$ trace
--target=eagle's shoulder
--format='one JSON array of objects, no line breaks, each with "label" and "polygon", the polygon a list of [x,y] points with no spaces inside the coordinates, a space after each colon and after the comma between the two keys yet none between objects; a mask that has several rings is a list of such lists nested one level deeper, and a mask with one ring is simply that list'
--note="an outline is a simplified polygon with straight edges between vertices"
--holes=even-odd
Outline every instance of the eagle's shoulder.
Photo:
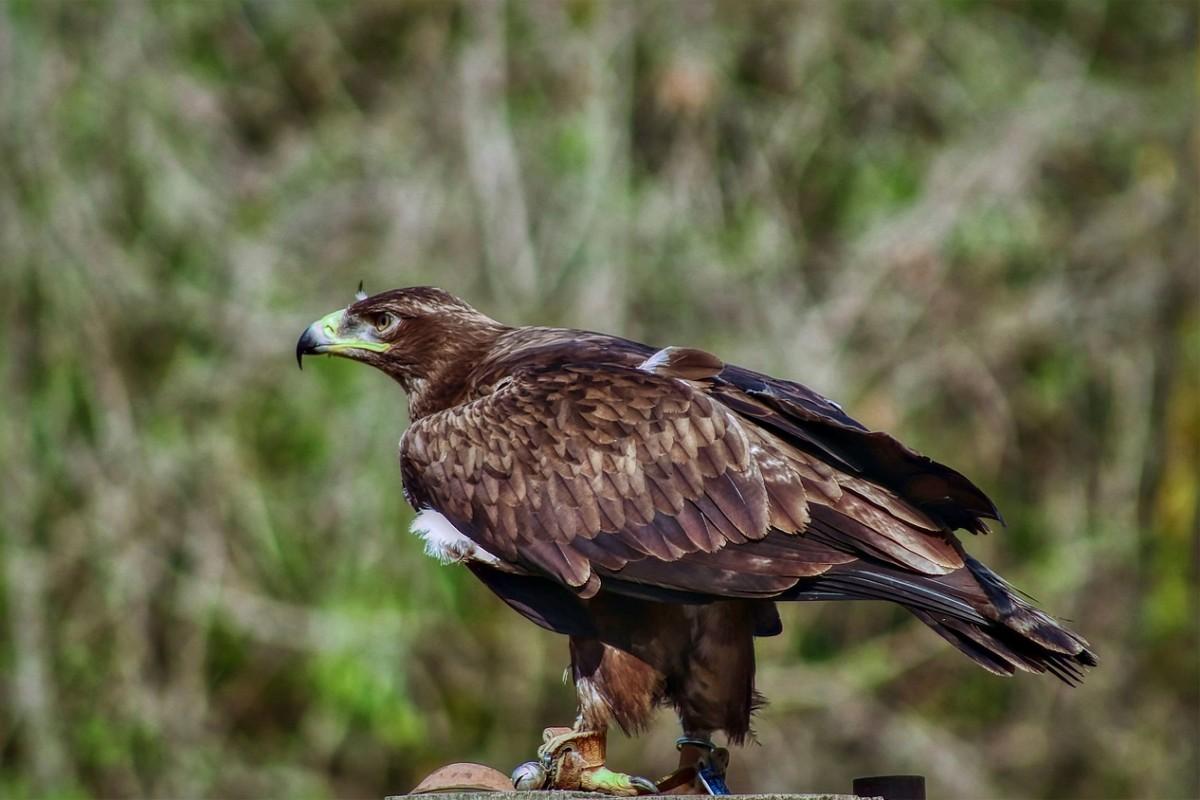
[{"label": "eagle's shoulder", "polygon": [[572,365],[593,365],[636,366],[654,349],[640,343],[614,336],[590,331],[561,328],[531,326],[513,329],[498,337],[485,357],[472,366],[467,381],[476,386],[490,386],[518,372],[534,369],[550,369]]}]

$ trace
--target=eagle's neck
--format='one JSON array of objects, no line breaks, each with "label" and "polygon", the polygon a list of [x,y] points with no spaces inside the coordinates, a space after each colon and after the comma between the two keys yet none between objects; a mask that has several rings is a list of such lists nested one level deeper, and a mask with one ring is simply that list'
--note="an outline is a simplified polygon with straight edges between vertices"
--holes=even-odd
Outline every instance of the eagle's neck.
[{"label": "eagle's neck", "polygon": [[457,327],[452,334],[434,344],[433,349],[437,354],[424,363],[421,373],[398,378],[409,397],[409,416],[413,421],[471,400],[472,375],[484,364],[489,363],[498,339],[511,329],[485,317],[474,324]]}]

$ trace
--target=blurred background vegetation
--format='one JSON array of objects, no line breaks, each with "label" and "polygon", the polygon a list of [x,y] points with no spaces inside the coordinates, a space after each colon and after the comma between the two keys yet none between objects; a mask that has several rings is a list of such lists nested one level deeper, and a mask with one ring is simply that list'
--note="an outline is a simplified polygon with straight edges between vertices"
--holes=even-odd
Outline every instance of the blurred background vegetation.
[{"label": "blurred background vegetation", "polygon": [[[347,302],[360,278],[370,290],[433,282],[506,321],[596,328],[661,344],[700,345],[744,365],[805,381],[861,418],[964,470],[999,501],[1009,527],[970,543],[976,553],[1090,637],[1104,662],[1078,690],[1032,675],[1002,681],[979,670],[905,614],[873,603],[787,608],[785,636],[761,642],[759,743],[735,754],[732,781],[743,790],[846,790],[853,775],[921,771],[940,797],[1194,797],[1200,794],[1200,684],[1197,630],[1200,343],[1197,268],[1197,6],[1164,0],[692,2],[95,2],[0,2],[0,594],[0,796],[382,797],[450,760],[482,760],[505,770],[532,755],[543,726],[571,721],[574,693],[561,684],[567,646],[506,610],[461,569],[437,567],[410,535],[393,448],[406,423],[403,395],[379,373],[325,360],[296,372],[293,343],[308,321]],[[668,713],[647,739],[613,744],[616,766],[657,776],[673,765],[674,722]]]}]

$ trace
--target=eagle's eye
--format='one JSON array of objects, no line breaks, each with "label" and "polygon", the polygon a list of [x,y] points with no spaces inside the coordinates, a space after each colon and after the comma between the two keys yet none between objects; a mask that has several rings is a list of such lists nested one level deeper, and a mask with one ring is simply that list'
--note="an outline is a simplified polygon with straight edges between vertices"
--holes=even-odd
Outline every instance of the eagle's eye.
[{"label": "eagle's eye", "polygon": [[375,315],[373,319],[373,325],[377,332],[382,333],[386,331],[392,327],[396,319],[395,315],[389,312],[382,312]]}]

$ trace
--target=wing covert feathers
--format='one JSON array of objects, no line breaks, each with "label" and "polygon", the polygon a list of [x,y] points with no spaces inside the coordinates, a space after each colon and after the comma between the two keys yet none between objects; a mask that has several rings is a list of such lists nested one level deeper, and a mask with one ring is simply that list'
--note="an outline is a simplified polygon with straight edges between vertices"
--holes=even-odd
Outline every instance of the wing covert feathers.
[{"label": "wing covert feathers", "polygon": [[744,429],[726,408],[684,382],[649,372],[603,365],[522,371],[498,390],[475,401],[419,420],[407,431],[402,446],[406,475],[418,476],[422,494],[492,552],[543,571],[587,595],[600,588],[594,565],[614,572],[634,560],[674,561],[688,554],[717,551],[727,545],[762,539],[769,529],[768,495]]}]

